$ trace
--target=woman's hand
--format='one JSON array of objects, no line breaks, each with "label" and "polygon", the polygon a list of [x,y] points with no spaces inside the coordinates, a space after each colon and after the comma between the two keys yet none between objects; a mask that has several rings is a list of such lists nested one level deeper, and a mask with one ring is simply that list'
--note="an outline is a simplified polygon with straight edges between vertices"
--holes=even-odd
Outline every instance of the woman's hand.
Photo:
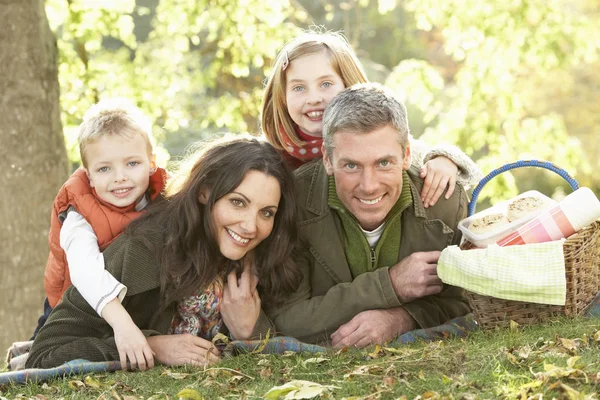
[{"label": "woman's hand", "polygon": [[422,201],[425,208],[435,205],[440,197],[444,190],[448,187],[445,197],[447,199],[451,196],[455,188],[457,177],[458,167],[453,161],[446,157],[442,156],[438,156],[424,164],[419,175],[425,180],[421,195]]},{"label": "woman's hand", "polygon": [[211,342],[202,338],[185,333],[187,334],[182,334],[151,336],[147,340],[149,345],[155,355],[156,359],[163,364],[171,366],[192,365],[198,366],[202,365],[206,365],[218,362],[220,359],[220,353]]},{"label": "woman's hand", "polygon": [[258,283],[258,277],[254,274],[253,259],[252,255],[247,255],[244,259],[244,269],[239,280],[237,279],[236,272],[232,271],[228,276],[223,295],[223,302],[220,309],[223,320],[231,335],[235,339],[242,340],[249,339],[252,335],[255,326],[260,314],[261,306],[261,301],[256,288]]}]

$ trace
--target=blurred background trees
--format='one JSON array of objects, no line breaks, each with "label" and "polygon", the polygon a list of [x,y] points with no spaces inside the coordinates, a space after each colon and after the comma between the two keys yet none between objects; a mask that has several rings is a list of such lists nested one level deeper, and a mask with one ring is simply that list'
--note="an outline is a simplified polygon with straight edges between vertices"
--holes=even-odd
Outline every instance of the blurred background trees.
[{"label": "blurred background trees", "polygon": [[[344,33],[364,63],[369,79],[390,85],[408,104],[412,133],[431,145],[446,141],[458,145],[480,165],[484,173],[516,159],[547,159],[568,170],[580,183],[600,194],[600,176],[594,173],[600,168],[600,145],[596,139],[600,123],[600,59],[600,0],[455,0],[444,2],[429,0],[275,0],[46,0],[45,6],[49,24],[57,39],[61,117],[68,156],[73,169],[77,166],[76,131],[84,112],[101,98],[116,96],[130,97],[153,118],[162,164],[180,153],[188,144],[222,131],[259,133],[259,109],[264,79],[279,48],[301,30],[315,25]],[[521,170],[496,177],[481,194],[483,203],[504,199],[533,188],[557,197],[571,189],[548,171]],[[43,275],[43,265],[38,265],[40,281]],[[38,250],[46,255],[47,247]]]},{"label": "blurred background trees", "polygon": [[[554,161],[598,192],[600,178],[592,173],[599,165],[598,146],[593,139],[600,119],[598,101],[600,78],[598,71],[600,1],[594,0],[521,0],[499,1],[456,0],[442,3],[431,0],[339,0],[335,1],[285,0],[266,2],[255,0],[123,0],[119,1],[47,0],[48,17],[59,44],[62,118],[71,158],[76,164],[75,133],[83,112],[100,98],[117,95],[133,98],[155,121],[157,139],[163,148],[163,160],[180,152],[189,143],[218,131],[259,131],[258,118],[263,81],[279,48],[299,31],[315,25],[345,33],[366,67],[370,79],[387,84],[403,97],[409,106],[413,134],[432,145],[442,142],[455,143],[476,160],[485,173],[511,160],[536,158]],[[483,194],[483,198],[500,199],[534,187],[551,195],[567,187],[559,179],[543,171],[525,170],[495,178]]]}]

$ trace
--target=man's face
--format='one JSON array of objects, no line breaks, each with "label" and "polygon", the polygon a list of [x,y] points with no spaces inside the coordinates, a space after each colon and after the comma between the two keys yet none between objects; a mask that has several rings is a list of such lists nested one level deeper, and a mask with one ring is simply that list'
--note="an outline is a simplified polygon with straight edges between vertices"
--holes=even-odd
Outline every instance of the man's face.
[{"label": "man's face", "polygon": [[333,175],[336,185],[337,195],[344,205],[355,217],[363,229],[370,231],[381,225],[401,194],[403,177],[402,172],[410,167],[410,148],[408,142],[404,153],[398,139],[398,133],[392,126],[388,125],[368,133],[356,133],[340,131],[333,135],[333,153],[331,159],[323,147],[324,163],[328,175]]}]

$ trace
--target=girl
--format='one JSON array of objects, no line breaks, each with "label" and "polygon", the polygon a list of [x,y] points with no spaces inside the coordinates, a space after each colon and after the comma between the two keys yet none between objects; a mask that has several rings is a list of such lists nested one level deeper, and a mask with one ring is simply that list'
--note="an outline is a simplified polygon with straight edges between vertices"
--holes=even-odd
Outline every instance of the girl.
[{"label": "girl", "polygon": [[[281,150],[286,160],[295,168],[313,159],[322,157],[321,149],[322,139],[322,114],[333,97],[347,87],[359,83],[364,83],[368,81],[358,58],[342,35],[330,32],[322,33],[311,31],[300,35],[284,46],[277,57],[271,74],[268,78],[262,104],[261,126],[266,137],[277,149]],[[435,204],[444,190],[448,187],[446,198],[450,197],[454,190],[457,177],[457,165],[461,167],[459,182],[465,186],[476,182],[482,177],[479,169],[464,153],[454,146],[449,146],[429,151],[423,160],[425,164],[421,169],[421,177],[426,178],[421,197],[426,208]],[[412,139],[413,158],[414,166],[421,162],[418,147]]]},{"label": "girl", "polygon": [[[196,159],[191,170],[175,183],[166,199],[152,206],[147,213],[132,223],[122,235],[104,251],[106,269],[128,288],[123,305],[146,337],[155,359],[166,365],[203,364],[217,361],[220,353],[210,342],[217,332],[225,332],[235,339],[247,339],[266,335],[268,331],[275,332],[274,327],[261,309],[261,305],[280,304],[287,293],[292,293],[299,284],[300,276],[291,257],[296,244],[296,216],[291,174],[278,153],[270,144],[253,139],[240,137],[214,143]],[[27,366],[45,368],[56,366],[70,360],[83,358],[91,361],[118,360],[119,355],[111,327],[99,317],[76,290],[70,288],[38,334],[31,350]],[[143,354],[139,354],[136,363],[142,369],[153,366],[153,361],[145,362]]]}]

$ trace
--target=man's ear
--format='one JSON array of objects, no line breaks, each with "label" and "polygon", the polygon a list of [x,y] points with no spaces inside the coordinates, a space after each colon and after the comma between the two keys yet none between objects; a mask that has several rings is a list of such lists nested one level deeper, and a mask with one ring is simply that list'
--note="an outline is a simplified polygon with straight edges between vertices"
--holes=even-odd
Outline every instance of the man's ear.
[{"label": "man's ear", "polygon": [[325,147],[324,142],[321,146],[321,152],[323,155],[323,161],[325,169],[328,175],[331,176],[333,175],[333,169],[332,160],[330,159]]},{"label": "man's ear", "polygon": [[90,187],[94,188],[95,187],[93,182],[90,176],[89,170],[87,168],[83,167],[82,168],[85,172],[89,182],[90,186]]},{"label": "man's ear", "polygon": [[407,142],[406,146],[405,147],[405,153],[402,166],[403,170],[408,170],[410,167],[412,163],[412,159],[410,147],[410,142]]},{"label": "man's ear", "polygon": [[155,173],[157,168],[156,161],[156,156],[155,154],[151,154],[149,158],[150,171],[149,175],[151,176]]},{"label": "man's ear", "polygon": [[209,189],[207,187],[203,187],[200,191],[199,196],[199,202],[204,205],[206,205],[207,204],[209,199],[210,193]]}]

